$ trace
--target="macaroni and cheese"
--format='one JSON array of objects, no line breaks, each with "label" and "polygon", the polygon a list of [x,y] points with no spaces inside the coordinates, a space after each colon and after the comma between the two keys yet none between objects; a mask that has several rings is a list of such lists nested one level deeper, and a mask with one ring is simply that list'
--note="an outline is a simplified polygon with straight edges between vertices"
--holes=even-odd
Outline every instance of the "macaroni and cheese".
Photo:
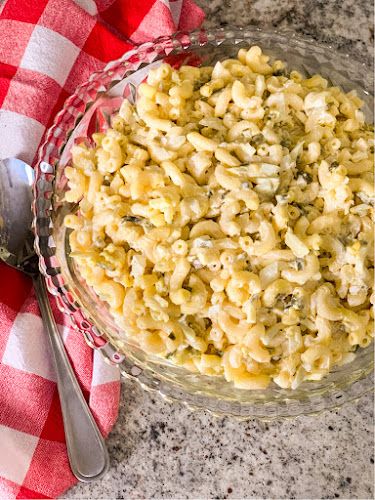
[{"label": "macaroni and cheese", "polygon": [[93,134],[91,145],[81,143],[72,148],[72,165],[64,170],[70,186],[65,200],[79,203],[79,211],[64,218],[70,232],[71,255],[85,280],[106,303],[125,335],[137,341],[141,348],[187,368],[210,376],[221,376],[243,389],[263,389],[272,381],[282,388],[295,388],[305,380],[321,380],[334,366],[352,361],[357,347],[366,347],[373,338],[372,288],[373,278],[373,164],[374,142],[373,127],[365,122],[361,101],[354,91],[346,93],[319,75],[306,78],[297,71],[287,72],[282,61],[272,61],[256,46],[238,51],[238,58],[217,62],[214,67],[182,67],[174,69],[166,63],[150,71],[147,80],[139,86],[135,106],[125,100],[106,131]]}]

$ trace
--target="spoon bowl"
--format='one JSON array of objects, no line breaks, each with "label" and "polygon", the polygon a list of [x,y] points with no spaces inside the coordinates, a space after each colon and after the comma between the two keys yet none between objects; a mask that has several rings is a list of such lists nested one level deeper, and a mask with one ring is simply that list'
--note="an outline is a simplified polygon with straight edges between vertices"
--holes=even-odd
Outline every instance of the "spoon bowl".
[{"label": "spoon bowl", "polygon": [[[10,159],[0,160],[0,238],[1,258],[11,265],[15,266],[21,261],[24,256],[25,250],[31,254],[33,253],[32,244],[33,237],[31,231],[32,213],[30,209],[32,201],[32,186],[34,179],[34,172],[32,168],[19,159],[11,158]],[[25,242],[28,242],[28,248],[25,248]]]}]

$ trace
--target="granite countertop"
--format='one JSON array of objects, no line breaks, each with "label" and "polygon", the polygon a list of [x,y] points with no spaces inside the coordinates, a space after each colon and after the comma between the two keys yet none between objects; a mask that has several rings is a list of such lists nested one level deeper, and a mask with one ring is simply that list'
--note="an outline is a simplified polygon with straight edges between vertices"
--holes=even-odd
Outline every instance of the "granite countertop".
[{"label": "granite countertop", "polygon": [[[67,492],[64,498],[112,498],[167,498],[350,498],[369,499],[374,497],[373,418],[373,396],[369,395],[337,411],[328,412],[318,417],[302,417],[296,420],[267,423],[252,421],[242,423],[226,418],[217,418],[203,412],[192,413],[181,404],[170,405],[157,396],[143,391],[135,382],[125,381],[122,386],[122,399],[119,418],[108,440],[111,468],[107,476],[96,484],[80,484]],[[290,28],[319,40],[328,42],[354,56],[371,63],[374,31],[371,0],[195,0],[207,13],[206,27],[250,24],[262,27],[268,26]]]}]

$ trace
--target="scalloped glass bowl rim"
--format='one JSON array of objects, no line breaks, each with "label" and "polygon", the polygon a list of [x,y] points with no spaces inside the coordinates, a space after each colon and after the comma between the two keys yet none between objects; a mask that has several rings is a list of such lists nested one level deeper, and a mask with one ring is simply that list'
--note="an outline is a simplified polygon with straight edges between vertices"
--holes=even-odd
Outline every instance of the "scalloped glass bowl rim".
[{"label": "scalloped glass bowl rim", "polygon": [[[118,365],[123,375],[137,380],[143,388],[157,391],[166,399],[183,401],[191,409],[203,408],[210,411],[214,414],[229,415],[242,419],[255,417],[267,420],[282,417],[286,418],[306,414],[316,414],[327,409],[339,407],[345,402],[354,400],[372,389],[370,374],[372,367],[371,359],[360,371],[354,379],[339,383],[325,383],[325,392],[320,394],[318,390],[310,399],[306,394],[303,399],[296,398],[296,393],[288,391],[279,391],[278,397],[274,398],[270,401],[266,398],[253,401],[228,400],[224,398],[217,398],[213,395],[198,391],[191,393],[186,392],[169,380],[160,381],[160,374],[156,375],[147,366],[143,368],[143,377],[139,374],[136,368],[140,361],[130,356],[123,360]],[[163,45],[186,49],[192,47],[192,43],[186,43],[186,37],[204,40],[200,46],[198,41],[197,47],[213,42],[219,45],[226,40],[232,40],[234,35],[238,39],[246,41],[246,37],[265,35],[282,38],[285,43],[309,44],[309,49],[319,48],[333,52],[331,47],[291,33],[274,31],[267,32],[256,28],[246,29],[235,29],[205,30],[197,30],[190,33],[184,32],[175,34],[171,37],[161,37],[152,42],[146,42],[130,52],[140,55],[150,49]],[[36,246],[40,259],[40,266],[43,273],[47,278],[47,284],[51,293],[58,296],[64,291],[51,278],[51,268],[46,265],[46,255],[41,250],[37,242],[38,238],[38,209],[34,205],[35,219],[34,224],[37,236],[36,241]],[[58,123],[69,110],[69,98],[65,104],[63,109],[56,115],[54,123],[47,133],[47,139],[40,150],[37,172],[41,175],[40,164],[48,155],[47,151],[50,139],[58,132]],[[101,71],[92,74],[88,81],[78,87],[73,95],[78,95],[100,76],[109,75],[112,70],[122,64],[126,64],[127,53],[117,60],[111,62]],[[95,319],[75,296],[75,301],[78,305],[84,318],[93,318],[95,325]],[[75,328],[83,333],[89,344],[95,347],[87,334],[76,323]],[[70,314],[66,307],[58,300],[58,304],[63,313]],[[366,66],[357,62],[363,70]],[[184,39],[183,44],[179,43],[179,38]],[[112,83],[119,81],[115,77]],[[109,357],[105,355],[107,362]],[[176,46],[176,42],[181,44]],[[338,53],[342,56],[348,56]]]}]

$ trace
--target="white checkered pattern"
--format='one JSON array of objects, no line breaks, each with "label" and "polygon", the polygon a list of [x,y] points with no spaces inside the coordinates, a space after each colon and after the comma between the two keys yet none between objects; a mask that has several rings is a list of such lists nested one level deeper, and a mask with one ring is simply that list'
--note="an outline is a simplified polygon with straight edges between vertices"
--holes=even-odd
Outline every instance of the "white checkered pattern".
[{"label": "white checkered pattern", "polygon": [[112,369],[114,368],[108,364],[104,359],[101,353],[97,350],[95,350],[94,353],[93,374],[92,377],[92,386],[96,386],[102,384],[116,382],[118,373]]},{"label": "white checkered pattern", "polygon": [[7,458],[0,461],[0,476],[15,483],[22,484],[28,471],[33,455],[35,449],[38,442],[38,438],[29,434],[17,431],[8,427],[0,425],[0,434],[1,452],[2,456]]},{"label": "white checkered pattern", "polygon": [[51,358],[47,335],[40,317],[29,313],[19,313],[16,318],[10,331],[8,339],[2,360],[3,364],[16,368],[25,372],[37,375],[51,381],[56,381],[56,377]]},{"label": "white checkered pattern", "polygon": [[49,76],[62,86],[63,86],[72,67],[79,53],[79,48],[58,33],[42,26],[36,26],[33,31],[26,49],[20,64],[21,68],[32,70],[40,73]]},{"label": "white checkered pattern", "polygon": [[[15,157],[19,157],[28,163],[32,162],[37,150],[38,145],[44,132],[44,128],[42,124],[35,119],[10,111],[4,109],[0,109],[0,128],[2,136],[0,140],[0,158]],[[4,140],[6,136],[9,140]]]}]

